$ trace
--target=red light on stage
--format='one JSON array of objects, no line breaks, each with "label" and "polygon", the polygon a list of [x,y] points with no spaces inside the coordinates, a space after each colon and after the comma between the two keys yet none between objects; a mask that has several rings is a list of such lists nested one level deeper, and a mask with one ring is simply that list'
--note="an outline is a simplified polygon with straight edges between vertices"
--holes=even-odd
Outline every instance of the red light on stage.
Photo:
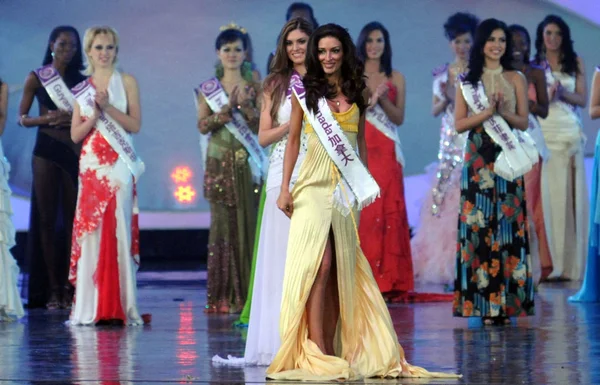
[{"label": "red light on stage", "polygon": [[189,166],[177,166],[173,171],[171,175],[171,177],[175,183],[188,183],[191,178],[192,178],[193,174]]},{"label": "red light on stage", "polygon": [[175,192],[174,191],[174,195],[178,202],[183,203],[191,203],[196,195],[197,195],[196,191],[192,186],[188,185],[184,186],[178,186]]}]

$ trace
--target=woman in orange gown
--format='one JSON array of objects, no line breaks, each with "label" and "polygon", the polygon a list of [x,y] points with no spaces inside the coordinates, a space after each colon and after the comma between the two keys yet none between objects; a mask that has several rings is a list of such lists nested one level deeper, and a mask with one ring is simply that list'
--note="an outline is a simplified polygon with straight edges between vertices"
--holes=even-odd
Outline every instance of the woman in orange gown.
[{"label": "woman in orange gown", "polygon": [[[367,115],[365,135],[367,148],[369,170],[381,189],[381,196],[375,202],[364,209],[361,214],[359,229],[361,246],[371,266],[374,276],[385,299],[390,302],[403,301],[413,289],[414,285],[410,240],[410,232],[404,195],[403,172],[403,161],[398,142],[374,125]],[[404,119],[405,95],[405,83],[404,76],[391,68],[391,46],[388,32],[382,24],[372,21],[364,27],[360,34],[357,44],[359,56],[365,64],[366,83],[371,92],[370,108],[378,107],[384,112],[393,127],[401,125]]]}]

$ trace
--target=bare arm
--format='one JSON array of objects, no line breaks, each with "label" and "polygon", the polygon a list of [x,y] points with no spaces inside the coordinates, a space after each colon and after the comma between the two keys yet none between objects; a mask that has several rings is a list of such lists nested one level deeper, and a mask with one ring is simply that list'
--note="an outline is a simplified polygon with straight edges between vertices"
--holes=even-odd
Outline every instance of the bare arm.
[{"label": "bare arm", "polygon": [[96,106],[95,112],[93,117],[85,120],[82,119],[79,105],[76,101],[74,108],[72,116],[71,127],[71,138],[74,143],[78,143],[84,139],[89,133],[96,124],[100,113]]},{"label": "bare arm", "polygon": [[365,113],[363,112],[360,117],[358,125],[357,143],[359,154],[364,165],[368,168],[368,164],[367,149],[365,137]]},{"label": "bare arm", "polygon": [[289,186],[292,174],[298,157],[301,139],[302,123],[304,113],[296,97],[292,96],[292,108],[290,122],[289,134],[284,155],[283,174],[281,188],[281,193],[289,193]]},{"label": "bare arm", "polygon": [[582,107],[582,108],[586,106],[587,100],[587,95],[585,73],[585,67],[582,59],[579,57],[577,57],[579,71],[576,76],[576,81],[575,92],[569,92],[563,89],[561,90],[560,98],[568,103]]},{"label": "bare arm", "polygon": [[257,83],[260,83],[261,77],[260,72],[256,69],[252,71],[252,80]]},{"label": "bare arm", "polygon": [[0,87],[0,135],[2,135],[4,131],[6,122],[7,115],[8,101],[8,86],[5,82]]},{"label": "bare arm", "polygon": [[139,92],[137,82],[133,76],[126,74],[122,74],[127,99],[128,109],[126,114],[122,112],[108,103],[104,109],[104,112],[114,119],[127,131],[131,133],[138,133],[141,128],[141,111],[139,99]]},{"label": "bare arm", "polygon": [[497,111],[508,123],[513,128],[525,131],[528,127],[528,113],[527,82],[523,74],[518,71],[514,73],[513,72],[511,81],[515,88],[516,99],[516,113],[513,113],[502,108]]},{"label": "bare arm", "polygon": [[536,94],[537,101],[529,101],[529,109],[531,113],[544,119],[547,117],[548,113],[549,100],[545,75],[543,70],[539,69],[532,69],[532,75],[535,81],[534,86],[535,86]]},{"label": "bare arm", "polygon": [[34,127],[49,124],[50,120],[50,116],[46,115],[45,116],[31,117],[27,116],[29,113],[35,97],[35,90],[41,85],[36,75],[32,71],[26,78],[22,96],[19,107],[19,124],[24,127]]},{"label": "bare arm", "polygon": [[495,103],[491,102],[488,108],[481,112],[471,116],[468,115],[468,107],[462,93],[461,87],[459,84],[456,88],[455,107],[455,130],[460,133],[470,130],[479,126],[486,120],[490,118],[495,112]]},{"label": "bare arm", "polygon": [[47,110],[45,106],[40,106],[41,111],[46,111],[46,114],[35,117],[29,117],[28,115],[35,97],[35,90],[42,85],[35,74],[31,72],[26,79],[22,97],[19,108],[18,124],[24,127],[33,127],[46,125],[63,128],[68,128],[72,118],[72,116],[70,112],[62,110]]},{"label": "bare arm", "polygon": [[401,125],[404,121],[405,109],[405,79],[403,75],[398,72],[394,71],[392,74],[392,83],[396,87],[397,91],[397,96],[395,105],[387,96],[381,97],[378,99],[379,103],[390,120],[392,122],[397,125]]},{"label": "bare arm", "polygon": [[432,115],[435,117],[439,116],[446,109],[449,104],[450,103],[448,99],[440,99],[437,95],[433,95],[432,108]]},{"label": "bare arm", "polygon": [[258,138],[260,146],[266,147],[280,140],[289,130],[290,123],[286,122],[279,126],[273,126],[273,121],[270,112],[272,107],[273,101],[270,93],[265,91],[263,94],[259,127]]},{"label": "bare arm", "polygon": [[591,119],[596,119],[600,118],[600,71],[596,71],[594,75],[592,83],[592,87],[590,99],[590,103],[589,114]]}]

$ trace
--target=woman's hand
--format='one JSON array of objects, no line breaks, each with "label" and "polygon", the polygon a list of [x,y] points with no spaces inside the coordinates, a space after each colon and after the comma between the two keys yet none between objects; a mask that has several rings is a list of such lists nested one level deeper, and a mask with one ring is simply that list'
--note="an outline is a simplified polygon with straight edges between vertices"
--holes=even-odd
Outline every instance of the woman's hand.
[{"label": "woman's hand", "polygon": [[234,86],[229,96],[229,106],[231,109],[235,109],[239,103],[238,102],[239,94],[239,90],[238,86]]},{"label": "woman's hand", "polygon": [[562,88],[559,82],[555,82],[550,88],[548,91],[548,93],[549,101],[552,102],[557,100],[561,91],[558,90]]},{"label": "woman's hand", "polygon": [[290,219],[293,212],[293,201],[291,193],[287,190],[282,190],[277,200],[277,205],[280,210],[284,212],[285,215]]},{"label": "woman's hand", "polygon": [[441,88],[442,94],[444,95],[447,102],[448,103],[453,105],[455,101],[456,89],[455,85],[453,84],[442,83]]},{"label": "woman's hand", "polygon": [[255,89],[251,86],[247,85],[239,91],[238,96],[238,104],[242,105],[243,104],[248,101],[254,100],[256,97],[256,93]]},{"label": "woman's hand", "polygon": [[505,112],[504,101],[504,95],[500,92],[498,92],[493,98],[495,108],[495,112],[497,112],[500,116],[504,116],[503,113]]},{"label": "woman's hand", "polygon": [[372,107],[376,105],[381,97],[385,96],[389,90],[389,86],[385,83],[383,83],[378,86],[373,94],[370,99],[369,107]]},{"label": "woman's hand", "polygon": [[108,93],[105,89],[105,91],[98,91],[95,96],[95,104],[102,110],[106,109],[109,103],[109,98]]},{"label": "woman's hand", "polygon": [[70,112],[62,110],[50,110],[46,115],[48,121],[48,125],[50,126],[65,127],[71,124],[72,115]]}]

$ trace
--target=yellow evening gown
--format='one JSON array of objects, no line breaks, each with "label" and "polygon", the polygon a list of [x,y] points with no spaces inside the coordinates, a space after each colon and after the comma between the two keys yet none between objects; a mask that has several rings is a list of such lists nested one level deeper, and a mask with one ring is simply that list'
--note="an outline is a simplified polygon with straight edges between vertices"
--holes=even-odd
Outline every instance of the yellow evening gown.
[{"label": "yellow evening gown", "polygon": [[[456,374],[432,373],[422,368],[410,365],[405,359],[404,352],[398,341],[389,312],[374,278],[368,262],[359,246],[356,223],[357,211],[344,217],[333,205],[333,191],[340,178],[339,172],[322,145],[310,124],[306,123],[308,149],[295,186],[292,191],[294,206],[291,222],[284,281],[280,323],[281,347],[267,371],[267,378],[278,380],[324,381],[338,379],[355,379],[373,377],[436,377],[457,378]],[[306,304],[322,258],[329,231],[333,228],[340,309],[340,316],[334,344],[336,356],[325,355],[308,337]],[[356,144],[360,109],[354,104],[347,112],[333,114],[351,143]]]}]

